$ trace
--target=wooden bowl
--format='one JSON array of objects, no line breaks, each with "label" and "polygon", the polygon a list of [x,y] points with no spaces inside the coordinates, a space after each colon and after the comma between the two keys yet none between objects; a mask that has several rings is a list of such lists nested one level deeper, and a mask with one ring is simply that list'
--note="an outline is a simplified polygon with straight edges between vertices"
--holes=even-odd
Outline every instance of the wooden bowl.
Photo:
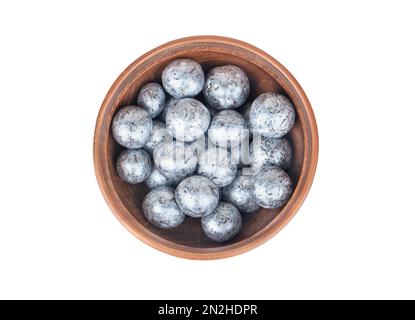
[{"label": "wooden bowl", "polygon": [[[312,183],[316,168],[318,155],[318,132],[311,105],[302,89],[293,76],[277,61],[269,55],[254,46],[238,40],[215,36],[195,36],[169,42],[145,54],[133,62],[118,78],[112,86],[103,102],[97,118],[93,148],[95,171],[100,188],[106,201],[114,214],[129,231],[142,241],[159,250],[179,257],[191,259],[216,259],[230,257],[247,251],[265,242],[281,230],[293,217],[306,197]],[[181,226],[168,230],[163,230],[153,226],[143,216],[141,206],[144,197],[148,191],[144,185],[131,185],[124,182],[118,177],[115,168],[116,160],[123,148],[115,142],[110,131],[111,122],[118,109],[126,105],[135,104],[138,92],[142,86],[151,81],[161,82],[161,72],[169,62],[178,58],[190,58],[200,63],[206,72],[216,66],[227,64],[237,65],[245,71],[250,79],[251,89],[250,100],[267,91],[283,93],[289,97],[295,106],[297,114],[296,122],[288,137],[293,147],[294,153],[293,162],[288,172],[292,178],[295,188],[290,200],[282,209],[262,209],[259,213],[243,215],[243,227],[239,235],[229,242],[222,244],[211,241],[204,235],[199,220],[187,217]]]}]

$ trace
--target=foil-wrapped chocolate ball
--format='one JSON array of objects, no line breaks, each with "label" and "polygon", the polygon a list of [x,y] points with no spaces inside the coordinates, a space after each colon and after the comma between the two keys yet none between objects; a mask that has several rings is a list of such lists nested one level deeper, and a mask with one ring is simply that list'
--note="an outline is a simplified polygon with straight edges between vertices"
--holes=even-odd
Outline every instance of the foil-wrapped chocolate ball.
[{"label": "foil-wrapped chocolate ball", "polygon": [[160,119],[164,122],[166,122],[166,118],[168,111],[180,100],[171,96],[167,101],[164,108],[163,109],[159,116],[160,116]]},{"label": "foil-wrapped chocolate ball", "polygon": [[181,210],[187,215],[191,217],[198,218],[211,214],[216,207],[219,201],[219,190],[212,181],[207,178],[202,176],[194,175],[183,180],[178,186],[175,191],[176,201]]},{"label": "foil-wrapped chocolate ball", "polygon": [[180,210],[175,200],[174,189],[170,187],[162,186],[154,189],[149,192],[144,199],[142,206],[144,215],[150,223],[156,226],[164,229],[171,228],[175,227],[179,225],[184,221],[185,217],[184,213]]},{"label": "foil-wrapped chocolate ball", "polygon": [[250,90],[249,81],[245,72],[237,66],[231,65],[223,65],[225,66],[220,66],[213,69],[208,73],[204,87],[203,92],[205,99],[209,105],[219,110],[230,109],[234,109],[243,105],[248,97]]},{"label": "foil-wrapped chocolate ball", "polygon": [[249,138],[249,133],[248,128],[243,118],[237,111],[233,110],[223,110],[215,115],[213,119],[209,128],[208,135],[211,141],[216,145],[220,147],[225,148],[231,147],[239,145]]},{"label": "foil-wrapped chocolate ball", "polygon": [[217,187],[223,187],[230,184],[234,179],[236,175],[237,171],[237,165],[236,160],[232,158],[230,152],[225,149],[221,148],[213,147],[208,147],[199,158],[199,162],[197,171],[199,175],[206,177],[212,181]]},{"label": "foil-wrapped chocolate ball", "polygon": [[223,193],[223,200],[232,204],[237,207],[240,212],[245,213],[251,213],[259,210],[260,206],[256,203],[255,203],[251,192],[252,180],[252,175],[244,174],[243,170],[238,170],[237,175],[233,182],[227,186],[222,189]]},{"label": "foil-wrapped chocolate ball", "polygon": [[252,185],[252,195],[255,202],[262,207],[267,208],[276,208],[280,207],[286,203],[291,195],[292,191],[292,183],[288,173],[277,167],[267,167],[260,171],[260,172],[253,176]]},{"label": "foil-wrapped chocolate ball", "polygon": [[152,169],[152,165],[150,156],[142,149],[129,149],[123,151],[118,158],[116,164],[116,169],[118,174],[123,181],[133,184],[142,183],[150,174]]},{"label": "foil-wrapped chocolate ball", "polygon": [[174,106],[169,109],[166,116],[166,127],[171,136],[180,141],[188,142],[192,142],[203,136],[209,127],[211,115],[208,109],[198,100],[191,98],[182,98]]},{"label": "foil-wrapped chocolate ball", "polygon": [[143,147],[147,143],[150,138],[153,125],[151,117],[147,111],[139,107],[133,106],[128,106],[119,110],[112,121],[112,131],[114,139],[121,145],[127,148],[135,149]]},{"label": "foil-wrapped chocolate ball", "polygon": [[165,141],[165,142],[156,147],[153,153],[154,163],[155,167],[165,176],[170,179],[181,180],[195,172],[197,165],[197,159],[196,150],[193,145],[173,140]]},{"label": "foil-wrapped chocolate ball", "polygon": [[279,138],[288,133],[293,126],[295,121],[295,108],[289,99],[282,95],[269,92],[262,94],[255,99],[250,110],[249,117],[250,125],[253,131],[266,137],[275,138]]},{"label": "foil-wrapped chocolate ball", "polygon": [[242,227],[242,219],[241,215],[236,207],[229,203],[225,202],[220,202],[213,213],[209,215],[202,217],[201,221],[202,227],[206,235],[212,240],[218,242],[225,242],[235,237],[240,231]]},{"label": "foil-wrapped chocolate ball", "polygon": [[153,169],[148,177],[145,181],[146,186],[147,186],[150,190],[160,186],[169,186],[176,187],[178,184],[180,182],[174,179],[170,179],[161,174],[159,170],[157,168],[153,168]]},{"label": "foil-wrapped chocolate ball", "polygon": [[262,136],[258,136],[250,145],[249,153],[250,163],[251,167],[257,170],[267,166],[276,166],[284,168],[288,168],[291,162],[292,156],[292,150],[291,146],[289,142],[286,138],[269,138]]},{"label": "foil-wrapped chocolate ball", "polygon": [[164,91],[162,87],[157,83],[149,83],[143,87],[139,92],[137,100],[138,105],[144,109],[149,112],[150,116],[153,118],[157,116],[162,110],[165,104],[166,100],[166,96]]},{"label": "foil-wrapped chocolate ball", "polygon": [[202,91],[205,79],[202,67],[195,61],[188,59],[180,59],[172,61],[163,71],[162,76],[163,88],[172,96],[176,98],[193,97],[200,93]]},{"label": "foil-wrapped chocolate ball", "polygon": [[151,154],[153,154],[154,149],[159,145],[165,141],[167,139],[172,139],[168,132],[164,123],[160,121],[156,120],[153,120],[153,128],[149,141],[145,144],[144,149],[150,153]]}]

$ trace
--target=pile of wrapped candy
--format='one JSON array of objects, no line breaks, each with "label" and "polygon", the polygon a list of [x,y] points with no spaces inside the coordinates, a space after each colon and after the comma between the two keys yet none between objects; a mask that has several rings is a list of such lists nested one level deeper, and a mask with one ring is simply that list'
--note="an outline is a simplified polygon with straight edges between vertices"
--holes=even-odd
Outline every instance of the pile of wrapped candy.
[{"label": "pile of wrapped candy", "polygon": [[121,107],[116,114],[112,123],[113,138],[126,149],[117,157],[116,168],[119,176],[123,181],[133,184],[144,183],[149,191],[142,203],[143,214],[150,223],[161,228],[174,228],[182,224],[186,217],[201,218],[201,227],[208,238],[218,242],[225,242],[235,237],[241,230],[243,223],[243,215],[253,214],[261,208],[279,208],[288,201],[293,189],[291,178],[287,173],[293,154],[289,141],[284,137],[293,127],[296,116],[294,106],[286,96],[272,92],[264,92],[248,103],[250,92],[250,82],[246,73],[239,66],[225,65],[213,68],[206,75],[201,65],[191,59],[178,59],[169,63],[163,70],[161,84],[154,82],[144,85],[138,93],[137,104]]}]

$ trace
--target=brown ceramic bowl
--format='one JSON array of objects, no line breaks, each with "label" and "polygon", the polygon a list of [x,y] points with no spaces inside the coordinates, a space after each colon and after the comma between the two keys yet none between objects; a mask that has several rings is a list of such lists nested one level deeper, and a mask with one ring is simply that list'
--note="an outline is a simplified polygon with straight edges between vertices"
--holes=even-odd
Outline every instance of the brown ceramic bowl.
[{"label": "brown ceramic bowl", "polygon": [[[305,199],[312,183],[316,168],[318,155],[318,132],[311,105],[302,89],[293,76],[277,61],[269,55],[254,46],[238,40],[215,36],[195,36],[172,41],[148,52],[133,62],[118,78],[112,86],[103,102],[97,118],[93,148],[95,171],[100,188],[106,201],[114,214],[129,231],[142,241],[159,250],[179,257],[191,259],[216,259],[230,257],[247,251],[265,242],[279,232],[293,217]],[[199,219],[186,218],[181,226],[168,230],[163,230],[153,226],[143,216],[141,206],[144,197],[148,191],[144,185],[131,185],[123,182],[117,175],[115,168],[115,162],[122,149],[113,139],[110,129],[112,119],[117,110],[126,105],[135,104],[138,91],[145,84],[151,81],[161,82],[161,72],[169,62],[178,58],[190,58],[200,63],[206,72],[215,66],[231,64],[241,67],[248,75],[251,85],[251,100],[260,94],[269,91],[286,94],[295,105],[297,115],[296,122],[288,137],[294,149],[294,160],[288,172],[292,178],[295,187],[291,198],[284,207],[277,209],[263,209],[257,213],[243,216],[243,227],[239,235],[227,243],[221,244],[209,240],[203,233]]]}]

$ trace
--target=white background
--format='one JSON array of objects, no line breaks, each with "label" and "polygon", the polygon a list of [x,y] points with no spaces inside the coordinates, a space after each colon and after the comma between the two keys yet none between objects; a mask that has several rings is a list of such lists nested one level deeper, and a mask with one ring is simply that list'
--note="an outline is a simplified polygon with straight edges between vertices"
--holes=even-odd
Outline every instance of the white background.
[{"label": "white background", "polygon": [[[415,208],[414,203],[415,73],[414,8],[411,1],[346,1],[341,4],[330,1],[182,1],[152,1],[2,1],[0,5],[0,139],[2,148],[0,162],[0,298],[161,298],[196,299],[215,298],[415,298]],[[188,261],[162,254],[142,243],[125,230],[111,213],[100,193],[93,171],[92,144],[95,121],[101,102],[112,83],[123,69],[143,53],[170,40],[197,34],[216,34],[242,39],[270,53],[291,71],[303,87],[313,105],[319,128],[321,150],[315,182],[306,201],[297,215],[287,227],[269,242],[241,256],[219,261]]]}]

